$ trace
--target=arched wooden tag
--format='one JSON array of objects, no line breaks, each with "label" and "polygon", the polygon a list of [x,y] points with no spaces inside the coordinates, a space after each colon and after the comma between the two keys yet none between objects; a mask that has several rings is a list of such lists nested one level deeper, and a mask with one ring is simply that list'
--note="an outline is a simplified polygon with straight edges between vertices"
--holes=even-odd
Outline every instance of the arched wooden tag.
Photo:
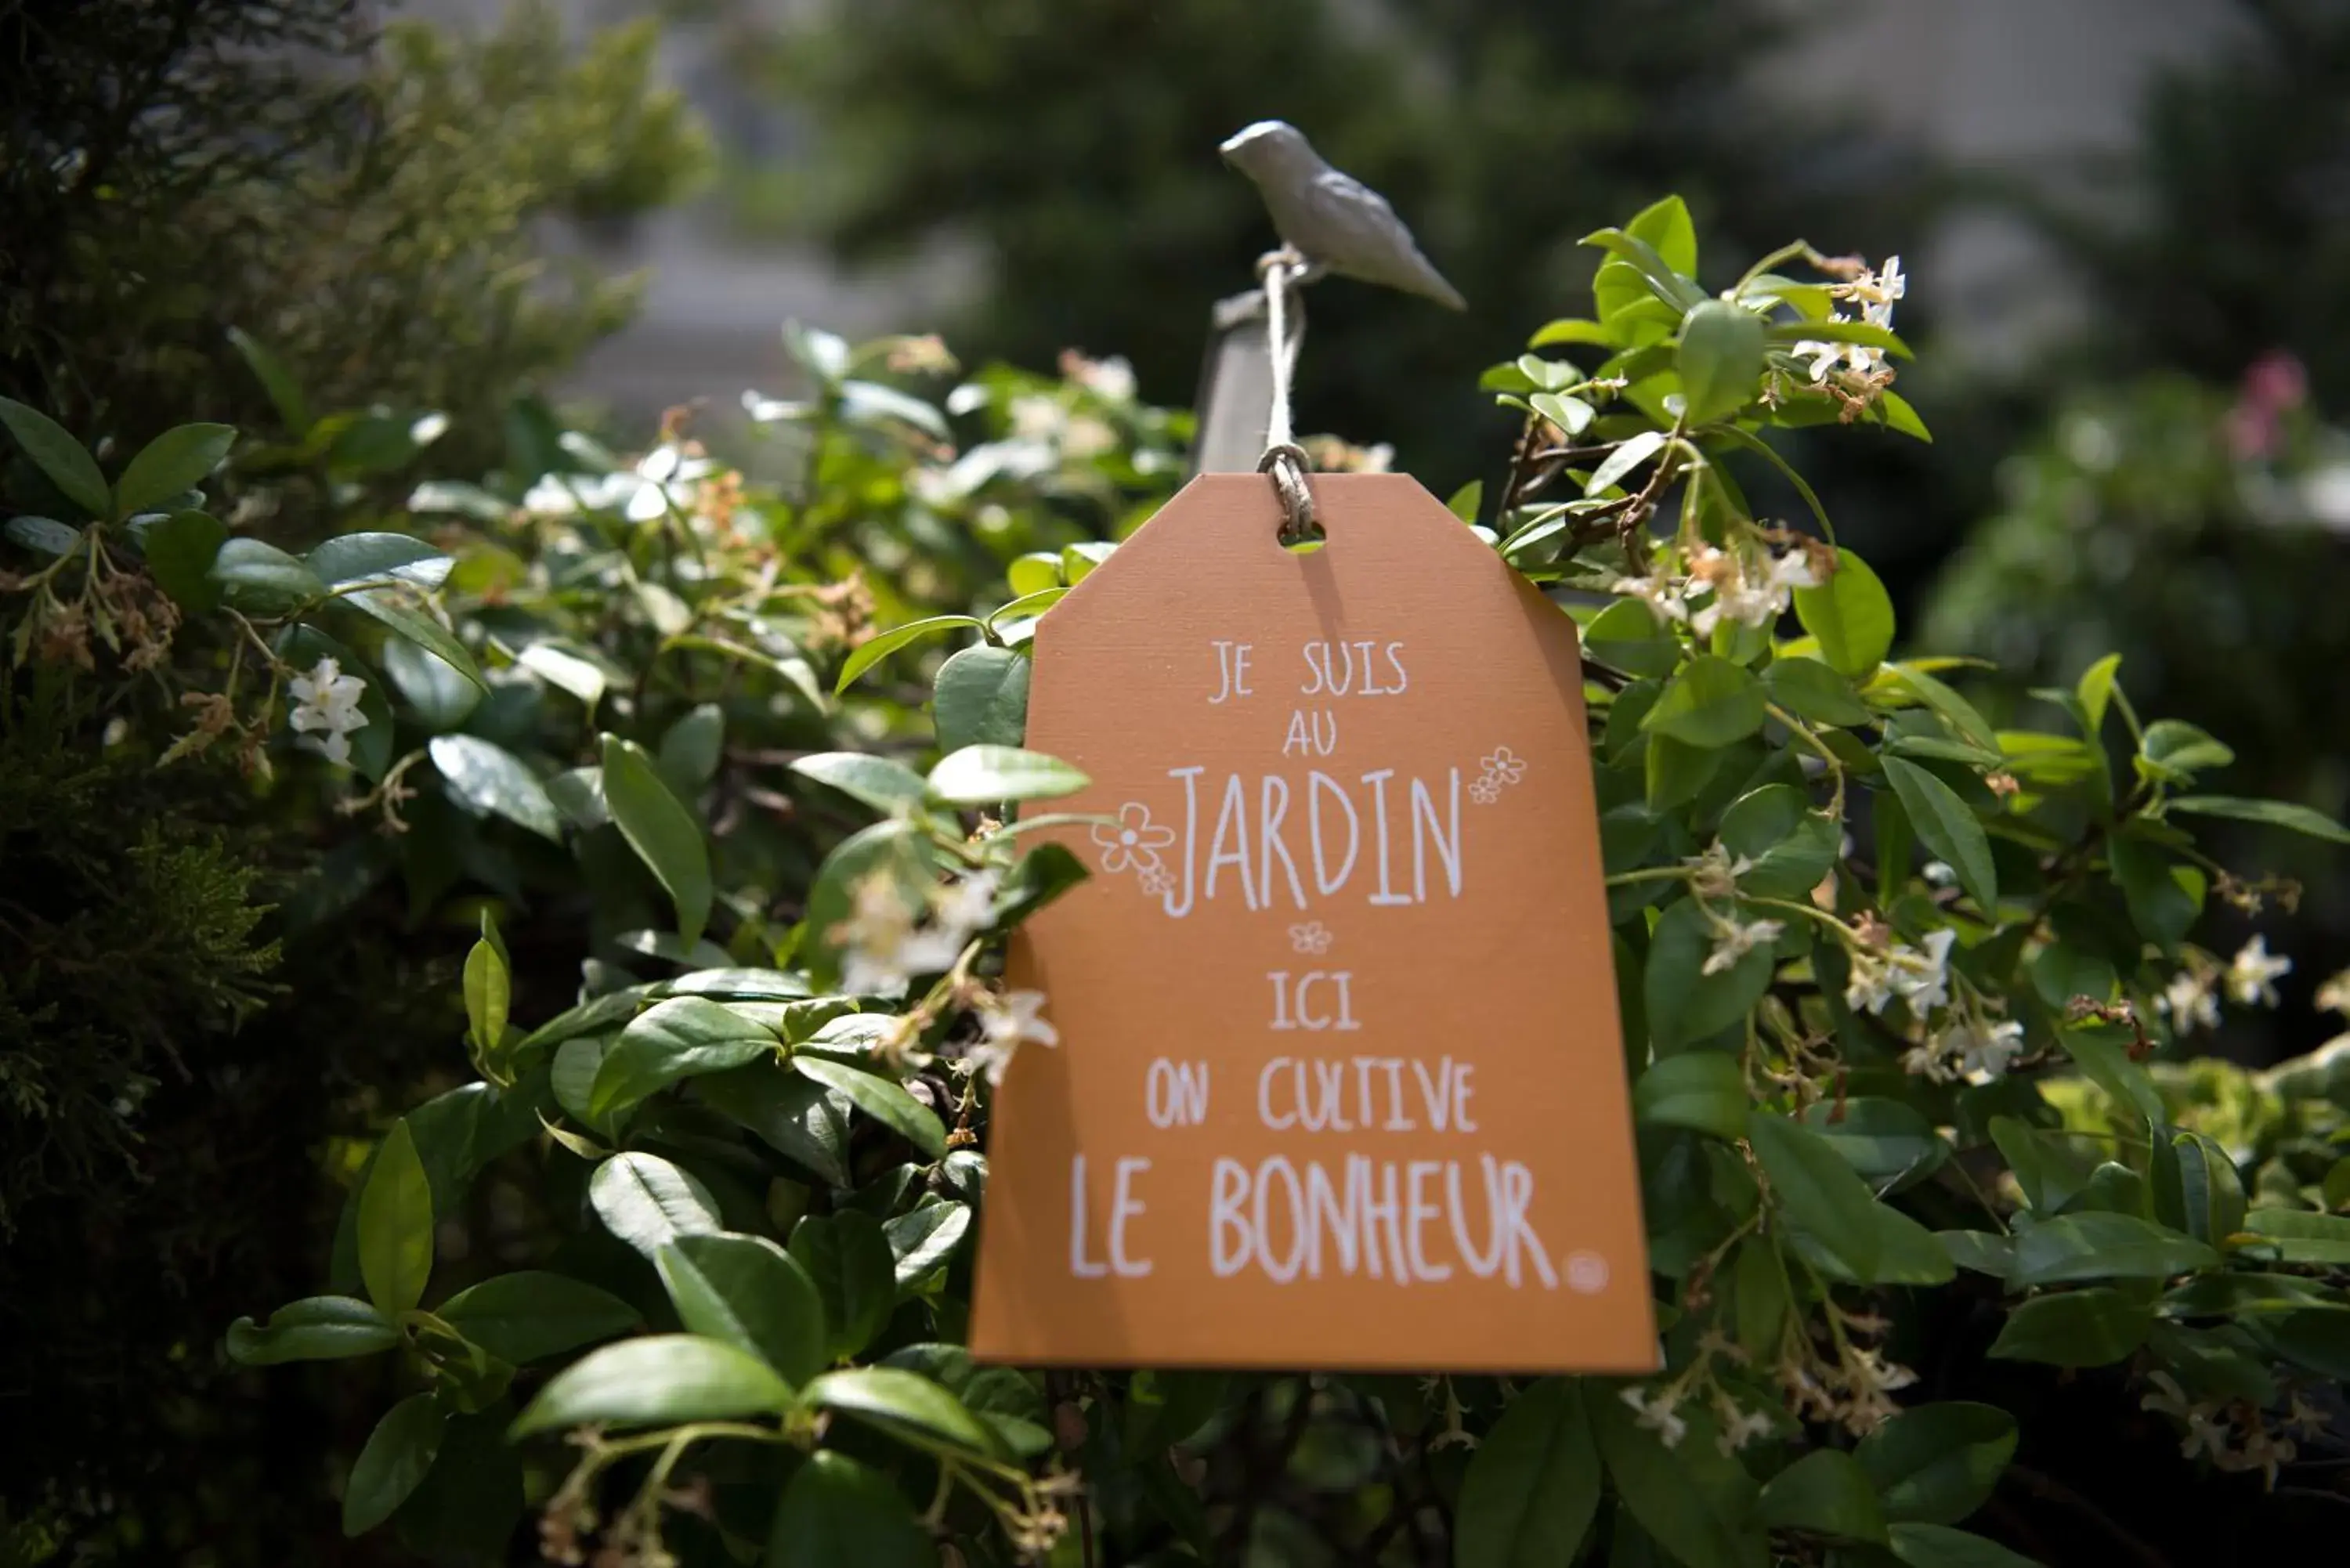
[{"label": "arched wooden tag", "polygon": [[1029,922],[1011,952],[1012,983],[1045,991],[1060,1047],[1024,1049],[1008,1069],[995,1109],[971,1339],[975,1355],[1025,1364],[1465,1371],[1646,1371],[1658,1364],[1574,624],[1405,475],[1327,475],[1313,481],[1328,542],[1309,553],[1282,547],[1273,488],[1261,475],[1201,475],[1046,616],[1037,631],[1026,744],[1075,763],[1094,782],[1060,809],[1108,815],[1118,826],[1056,830],[1094,877]]}]

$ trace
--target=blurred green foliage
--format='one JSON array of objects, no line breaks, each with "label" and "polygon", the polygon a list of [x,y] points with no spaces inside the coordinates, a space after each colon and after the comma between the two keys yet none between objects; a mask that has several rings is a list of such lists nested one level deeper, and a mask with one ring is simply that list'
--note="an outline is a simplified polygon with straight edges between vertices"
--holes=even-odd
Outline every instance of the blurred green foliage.
[{"label": "blurred green foliage", "polygon": [[653,22],[598,31],[575,52],[551,6],[524,0],[491,35],[467,39],[404,19],[373,31],[373,9],[350,0],[102,0],[83,5],[0,8],[0,392],[55,410],[79,427],[134,442],[191,415],[261,424],[271,408],[224,333],[233,324],[267,341],[323,408],[381,398],[490,417],[515,384],[556,370],[627,318],[636,286],[541,256],[534,226],[556,215],[609,220],[674,199],[705,167],[703,135],[675,94],[652,85]]},{"label": "blurred green foliage", "polygon": [[951,336],[976,354],[1036,363],[1072,345],[1128,355],[1149,396],[1189,397],[1211,301],[1251,286],[1253,261],[1275,242],[1254,191],[1212,149],[1248,122],[1279,117],[1300,126],[1330,161],[1386,193],[1471,306],[1466,322],[1426,304],[1340,281],[1313,290],[1297,402],[1307,427],[1396,441],[1399,462],[1443,491],[1475,475],[1498,427],[1469,389],[1478,369],[1513,349],[1525,322],[1559,314],[1589,280],[1594,263],[1575,243],[1605,213],[1631,210],[1666,185],[1685,192],[1708,244],[1752,254],[1795,231],[1835,251],[1882,246],[1932,194],[1908,157],[1874,134],[1765,103],[1748,71],[1785,26],[1753,0],[1419,0],[1362,7],[1330,0],[1207,0],[1145,6],[1117,0],[979,0],[941,27],[925,0],[827,0],[743,57],[814,124],[808,174],[762,189],[760,171],[744,171],[757,213],[802,231],[812,227],[851,260],[899,252],[941,235],[976,244],[986,283]]}]

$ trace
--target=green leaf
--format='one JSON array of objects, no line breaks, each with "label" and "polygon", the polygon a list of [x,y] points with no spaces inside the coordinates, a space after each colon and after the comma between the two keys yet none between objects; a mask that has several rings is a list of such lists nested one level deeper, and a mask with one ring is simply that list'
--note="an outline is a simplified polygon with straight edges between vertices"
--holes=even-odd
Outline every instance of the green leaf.
[{"label": "green leaf", "polygon": [[1728,659],[1708,654],[1693,658],[1679,670],[1641,722],[1641,728],[1700,748],[1719,748],[1744,738],[1762,728],[1767,701],[1761,683],[1751,670]]},{"label": "green leaf", "polygon": [[1764,670],[1762,678],[1771,701],[1799,717],[1814,722],[1850,727],[1871,722],[1873,715],[1845,675],[1817,658],[1782,657]]},{"label": "green leaf", "polygon": [[1842,825],[1836,818],[1813,810],[1805,794],[1790,784],[1769,784],[1741,796],[1722,815],[1719,830],[1720,840],[1731,856],[1753,862],[1737,879],[1742,891],[1758,897],[1794,898],[1805,898],[1833,867],[1841,846]]},{"label": "green leaf", "polygon": [[557,1375],[514,1423],[510,1435],[517,1438],[550,1429],[590,1424],[636,1427],[779,1415],[792,1405],[793,1389],[761,1360],[736,1346],[697,1335],[681,1334],[639,1337],[604,1346]]},{"label": "green leaf", "polygon": [[1031,669],[1029,659],[1013,649],[983,644],[961,649],[944,661],[936,679],[934,707],[939,748],[951,753],[971,745],[1019,746],[1024,735]]},{"label": "green leaf", "polygon": [[699,823],[665,786],[653,763],[639,745],[607,732],[601,738],[604,797],[612,819],[637,854],[670,894],[679,919],[680,934],[689,946],[701,938],[708,919],[713,897],[708,852]]},{"label": "green leaf", "polygon": [[1882,758],[1883,766],[1918,835],[1934,857],[1950,865],[1957,871],[1961,888],[1986,915],[1997,910],[1996,872],[1986,833],[1972,811],[1949,785],[1919,765],[1888,754]]},{"label": "green leaf", "polygon": [[1642,987],[1650,1035],[1660,1053],[1667,1053],[1712,1035],[1742,1019],[1768,989],[1773,965],[1769,943],[1759,944],[1740,957],[1728,970],[1711,975],[1702,971],[1717,940],[1711,925],[1695,898],[1684,898],[1665,910],[1653,932]]},{"label": "green leaf", "polygon": [[2107,852],[2115,881],[2121,887],[2133,924],[2148,939],[2167,952],[2173,951],[2199,917],[2202,905],[2202,883],[2199,874],[2177,863],[2168,852],[2126,832],[2109,839]]},{"label": "green leaf", "polygon": [[695,1087],[700,1097],[831,1186],[847,1187],[850,1180],[847,1161],[850,1132],[846,1102],[812,1080],[775,1064],[759,1064],[699,1079]]},{"label": "green leaf", "polygon": [[1802,1118],[1871,1185],[1889,1184],[1939,1167],[1950,1149],[1921,1113],[1898,1099],[1856,1096],[1835,1104],[1823,1101],[1807,1107]]},{"label": "green leaf", "polygon": [[453,666],[404,639],[390,638],[380,644],[380,658],[382,668],[420,722],[432,732],[454,730],[482,703],[484,690]]},{"label": "green leaf", "polygon": [[2037,1563],[1981,1536],[1942,1525],[1927,1523],[1896,1523],[1891,1527],[1890,1542],[1893,1554],[1909,1568],[2040,1568]]},{"label": "green leaf", "polygon": [[390,1348],[399,1342],[399,1332],[393,1321],[367,1302],[346,1296],[324,1296],[295,1301],[275,1313],[265,1325],[255,1325],[249,1317],[239,1317],[226,1334],[226,1346],[231,1359],[244,1366],[265,1366],[294,1361],[349,1358]]},{"label": "green leaf", "polygon": [[843,691],[875,663],[895,650],[922,638],[962,627],[982,629],[984,624],[977,618],[962,615],[950,615],[926,618],[880,632],[851,651],[843,665],[835,685],[835,695]]},{"label": "green leaf", "polygon": [[1868,1188],[1833,1147],[1814,1132],[1773,1111],[1758,1107],[1749,1112],[1747,1135],[1791,1228],[1854,1279],[1865,1282],[1875,1278],[1884,1245],[1873,1211],[1878,1207]]},{"label": "green leaf", "polygon": [[2306,836],[2336,844],[2350,844],[2350,831],[2323,814],[2303,805],[2273,801],[2235,797],[2205,795],[2176,797],[2167,804],[2169,812],[2249,821],[2286,828]]},{"label": "green leaf", "polygon": [[1671,674],[1682,658],[1679,642],[1662,629],[1647,606],[1630,599],[1620,599],[1599,612],[1582,631],[1586,650],[1601,661],[1638,676],[1660,677]]},{"label": "green leaf", "polygon": [[435,1395],[421,1392],[396,1404],[376,1426],[355,1461],[343,1496],[342,1526],[346,1537],[355,1537],[383,1522],[412,1493],[430,1470],[440,1448],[446,1417]]},{"label": "green leaf", "polygon": [[823,1301],[829,1360],[845,1360],[861,1352],[882,1329],[897,1302],[895,1263],[880,1221],[860,1210],[842,1210],[829,1216],[803,1218],[793,1230],[788,1251],[816,1286]]},{"label": "green leaf", "polygon": [[1753,1235],[1739,1245],[1734,1266],[1733,1286],[1737,1342],[1750,1360],[1766,1365],[1775,1362],[1780,1353],[1786,1320],[1793,1302],[1783,1259],[1770,1238]]},{"label": "green leaf", "polygon": [[252,537],[232,536],[220,543],[208,572],[231,607],[265,613],[281,613],[323,595],[325,587],[303,562],[277,548]]},{"label": "green leaf", "polygon": [[291,435],[299,440],[309,432],[311,421],[306,400],[293,374],[267,347],[239,327],[229,327],[226,336],[255,374]]},{"label": "green leaf", "polygon": [[2185,783],[2199,772],[2227,767],[2235,758],[2231,749],[2197,726],[2178,720],[2165,718],[2148,723],[2141,739],[2137,758],[2151,775],[2166,783]]},{"label": "green leaf", "polygon": [[542,640],[524,647],[516,656],[516,664],[582,701],[591,718],[608,688],[608,679],[602,666],[553,640]]},{"label": "green leaf", "polygon": [[1817,640],[1822,659],[1835,670],[1856,680],[1871,674],[1889,652],[1896,630],[1892,602],[1874,571],[1851,550],[1837,548],[1835,573],[1821,586],[1794,590],[1794,607],[1801,625]]},{"label": "green leaf", "polygon": [[1572,1379],[1551,1377],[1534,1382],[1512,1400],[1472,1455],[1460,1487],[1453,1561],[1455,1568],[1551,1568],[1573,1561],[1592,1526],[1600,1499],[1603,1472],[1584,1404],[1583,1385]]},{"label": "green leaf", "polygon": [[1613,341],[1600,323],[1582,318],[1560,318],[1553,320],[1536,331],[1529,340],[1528,348],[1537,348],[1562,344],[1575,344],[1604,348],[1614,348]]},{"label": "green leaf", "polygon": [[705,1187],[690,1173],[659,1157],[639,1151],[615,1155],[598,1166],[589,1181],[589,1201],[609,1232],[650,1260],[680,1236],[722,1231],[715,1200]]},{"label": "green leaf", "polygon": [[945,1152],[945,1132],[936,1115],[893,1081],[837,1061],[802,1053],[795,1053],[790,1063],[796,1071],[825,1087],[837,1091],[867,1115],[898,1133],[931,1159],[941,1158]]},{"label": "green leaf", "polygon": [[141,539],[149,572],[160,587],[183,608],[199,613],[210,611],[219,604],[220,587],[211,576],[213,562],[227,535],[226,525],[205,512],[183,509],[161,519],[146,530]]},{"label": "green leaf", "polygon": [[2220,1255],[2207,1244],[2131,1214],[2086,1212],[2047,1218],[2015,1234],[2015,1263],[2009,1281],[2018,1289],[2080,1281],[2116,1278],[2164,1278],[2219,1266]]},{"label": "green leaf", "polygon": [[1596,496],[1618,484],[1641,464],[1656,455],[1664,447],[1667,438],[1664,432],[1648,429],[1625,439],[1591,475],[1586,485],[1586,496]]},{"label": "green leaf", "polygon": [[2154,1307],[2106,1286],[2036,1297],[2013,1309],[1988,1354],[1994,1358],[2031,1361],[2069,1367],[2104,1366],[2126,1357],[2143,1342],[2153,1321]]},{"label": "green leaf", "polygon": [[1633,1090],[1635,1119],[1646,1125],[1679,1127],[1734,1141],[1744,1133],[1750,1099],[1739,1057],[1707,1050],[1662,1057],[1643,1072]]},{"label": "green leaf", "polygon": [[157,510],[176,497],[196,487],[224,462],[237,436],[234,426],[192,422],[166,430],[134,456],[115,484],[114,498],[117,517]]},{"label": "green leaf", "polygon": [[65,556],[80,546],[84,538],[83,531],[49,518],[28,514],[11,517],[0,528],[0,536],[28,548],[55,556]]},{"label": "green leaf", "polygon": [[723,755],[724,727],[723,712],[716,703],[699,703],[673,722],[662,734],[656,757],[657,771],[681,802],[696,798],[715,776]]},{"label": "green leaf", "polygon": [[2106,712],[2116,688],[2117,670],[2123,656],[2116,652],[2102,658],[2083,672],[2075,686],[2075,694],[2085,721],[2085,734],[2093,739],[2101,732]]},{"label": "green leaf", "polygon": [[71,501],[92,517],[108,518],[112,515],[109,488],[99,466],[80,442],[47,415],[14,400],[0,397],[0,424],[6,428],[26,457]]},{"label": "green leaf", "polygon": [[969,1230],[972,1213],[967,1205],[951,1201],[928,1202],[884,1222],[884,1234],[895,1259],[895,1278],[900,1289],[910,1290],[920,1284],[946,1262]]},{"label": "green leaf", "polygon": [[360,1195],[358,1213],[359,1268],[369,1296],[379,1309],[393,1317],[414,1308],[421,1299],[433,1262],[433,1210],[431,1188],[407,1119],[400,1120],[379,1148]]},{"label": "green leaf", "polygon": [[468,734],[444,734],[432,737],[428,745],[429,757],[447,785],[452,798],[475,814],[497,815],[559,844],[562,837],[562,817],[543,784],[524,761],[494,742]]},{"label": "green leaf", "polygon": [[939,1557],[929,1532],[917,1519],[903,1491],[883,1473],[833,1449],[819,1449],[808,1455],[784,1490],[763,1563],[764,1568],[934,1568]]},{"label": "green leaf", "polygon": [[1871,1479],[1852,1455],[1832,1449],[1819,1449],[1803,1456],[1776,1475],[1762,1488],[1755,1511],[1756,1521],[1768,1526],[1852,1540],[1881,1542],[1887,1539],[1887,1527]]},{"label": "green leaf", "polygon": [[409,602],[406,590],[383,587],[369,587],[340,592],[338,601],[372,618],[409,642],[435,657],[485,693],[488,686],[469,651],[445,627],[430,614]]},{"label": "green leaf", "polygon": [[896,761],[859,753],[837,752],[818,753],[794,760],[790,770],[839,791],[884,814],[896,814],[921,801],[927,787],[921,775]]},{"label": "green leaf", "polygon": [[2282,1262],[2303,1264],[2350,1264],[2350,1217],[2278,1208],[2255,1209],[2245,1218],[2245,1230],[2273,1248]]},{"label": "green leaf", "polygon": [[1985,1404],[1947,1401],[1914,1407],[1897,1414],[1861,1440],[1854,1456],[1870,1480],[1887,1520],[1950,1524],[1965,1518],[1988,1501],[2017,1443],[2017,1425],[2008,1411]]},{"label": "green leaf", "polygon": [[1769,1559],[1764,1533],[1749,1521],[1758,1489],[1736,1458],[1720,1451],[1713,1417],[1706,1411],[1684,1403],[1679,1412],[1688,1428],[1680,1443],[1669,1449],[1656,1433],[1637,1424],[1636,1415],[1611,1389],[1586,1405],[1597,1445],[1621,1501],[1639,1525],[1685,1568],[1766,1568]]},{"label": "green leaf", "polygon": [[816,1284],[783,1248],[761,1237],[722,1233],[682,1235],[656,1253],[657,1270],[683,1324],[694,1334],[733,1344],[761,1357],[795,1388],[815,1376],[827,1365],[826,1327],[822,1302]]},{"label": "green leaf", "polygon": [[388,532],[359,532],[329,537],[312,549],[305,559],[313,571],[332,587],[365,583],[404,583],[421,588],[437,587],[447,576],[453,564],[448,554],[409,535]]},{"label": "green leaf", "polygon": [[471,1036],[477,1049],[485,1053],[497,1050],[504,1039],[511,1002],[511,979],[508,964],[501,948],[493,919],[485,909],[482,917],[484,934],[469,952],[463,973],[463,987]]},{"label": "green leaf", "polygon": [[1706,424],[1735,413],[1755,397],[1765,362],[1766,329],[1761,318],[1742,306],[1711,298],[1690,310],[1684,321],[1677,362],[1685,399],[1685,418],[1690,425]]},{"label": "green leaf", "polygon": [[1090,782],[1083,773],[1059,760],[1035,753],[1003,745],[977,744],[958,749],[943,758],[929,774],[925,785],[931,797],[947,805],[979,805],[1062,796],[1085,789]]},{"label": "green leaf", "polygon": [[781,1043],[773,1032],[728,1007],[701,997],[686,996],[662,1001],[630,1021],[613,1047],[601,1059],[588,1094],[589,1120],[608,1125],[614,1116],[682,1078],[737,1068],[778,1052]]},{"label": "green leaf", "polygon": [[489,1278],[446,1300],[434,1313],[473,1343],[503,1360],[517,1366],[559,1355],[629,1332],[641,1321],[637,1308],[603,1289],[553,1272],[519,1271]]},{"label": "green leaf", "polygon": [[998,1451],[993,1437],[951,1392],[930,1379],[911,1372],[889,1367],[860,1367],[823,1374],[810,1382],[800,1397],[803,1407],[828,1409],[861,1419],[891,1435],[910,1430],[991,1458]]},{"label": "green leaf", "polygon": [[[1591,404],[1579,397],[1551,391],[1539,391],[1531,395],[1527,400],[1535,412],[1556,426],[1569,437],[1578,435],[1594,422],[1597,413]],[[1467,521],[1474,522],[1473,514]]]}]

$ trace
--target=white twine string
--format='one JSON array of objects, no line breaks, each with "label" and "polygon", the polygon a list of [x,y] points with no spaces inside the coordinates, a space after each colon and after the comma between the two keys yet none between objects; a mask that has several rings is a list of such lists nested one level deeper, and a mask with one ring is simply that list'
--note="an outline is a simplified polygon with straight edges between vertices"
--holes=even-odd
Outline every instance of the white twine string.
[{"label": "white twine string", "polygon": [[1288,292],[1305,270],[1304,259],[1287,248],[1269,254],[1258,264],[1264,288],[1273,400],[1266,425],[1266,446],[1257,466],[1271,478],[1284,511],[1283,541],[1290,543],[1319,535],[1312,493],[1305,478],[1312,465],[1309,456],[1295,440],[1291,402],[1291,380],[1296,345],[1290,338]]}]

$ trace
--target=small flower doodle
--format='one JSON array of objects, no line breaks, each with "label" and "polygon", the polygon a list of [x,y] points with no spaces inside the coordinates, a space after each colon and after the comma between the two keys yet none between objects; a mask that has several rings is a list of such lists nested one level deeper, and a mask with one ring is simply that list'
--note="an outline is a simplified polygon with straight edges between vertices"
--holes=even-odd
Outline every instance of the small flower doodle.
[{"label": "small flower doodle", "polygon": [[1521,781],[1526,773],[1527,763],[1506,746],[1498,746],[1494,752],[1480,760],[1484,774],[1470,785],[1469,794],[1473,804],[1482,805],[1495,804],[1503,789]]},{"label": "small flower doodle", "polygon": [[1319,920],[1289,926],[1288,932],[1295,951],[1318,957],[1328,952],[1335,941],[1335,934]]},{"label": "small flower doodle", "polygon": [[1131,869],[1147,875],[1162,869],[1159,851],[1174,844],[1177,835],[1173,828],[1152,824],[1149,806],[1139,802],[1128,802],[1119,808],[1116,826],[1102,822],[1091,827],[1091,839],[1101,847],[1100,867],[1105,873],[1118,874]]}]

